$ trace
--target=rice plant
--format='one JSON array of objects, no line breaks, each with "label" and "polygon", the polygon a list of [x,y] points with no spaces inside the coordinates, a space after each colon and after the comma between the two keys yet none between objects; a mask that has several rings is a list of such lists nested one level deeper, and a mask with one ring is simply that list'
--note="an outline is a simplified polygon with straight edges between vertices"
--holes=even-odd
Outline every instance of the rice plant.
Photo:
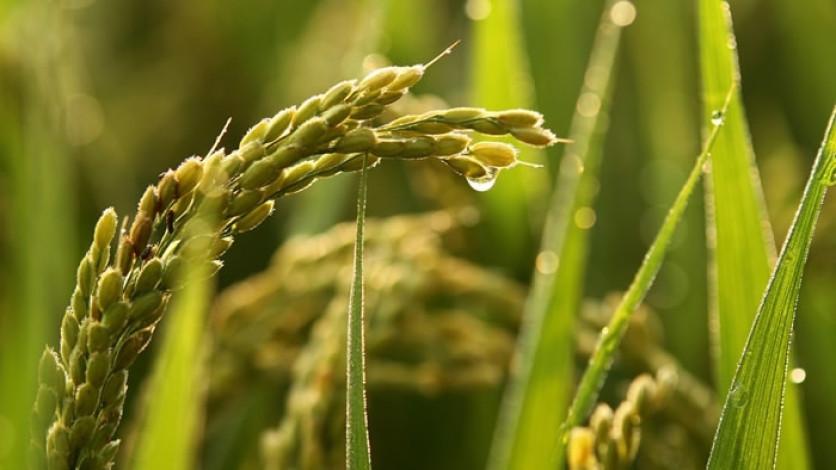
[{"label": "rice plant", "polygon": [[415,469],[826,468],[836,455],[826,439],[834,429],[832,346],[832,211],[826,197],[836,166],[836,71],[827,46],[836,40],[836,8],[826,0],[729,4],[718,0],[652,5],[619,0],[574,3],[514,0],[253,2],[249,5],[74,2],[32,1],[0,6],[0,226],[0,388],[0,468]]}]

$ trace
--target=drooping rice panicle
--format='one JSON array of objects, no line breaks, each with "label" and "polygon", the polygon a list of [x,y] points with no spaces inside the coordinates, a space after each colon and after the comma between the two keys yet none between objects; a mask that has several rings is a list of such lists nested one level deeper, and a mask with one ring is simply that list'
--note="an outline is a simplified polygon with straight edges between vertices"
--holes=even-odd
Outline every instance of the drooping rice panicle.
[{"label": "drooping rice panicle", "polygon": [[[93,243],[78,267],[76,287],[62,321],[59,349],[45,349],[39,365],[39,389],[33,417],[35,458],[46,461],[49,469],[111,468],[119,445],[115,432],[121,420],[129,367],[150,342],[156,326],[164,314],[173,291],[179,287],[183,254],[190,243],[211,241],[206,258],[207,272],[214,274],[222,265],[220,259],[232,244],[235,235],[257,228],[272,212],[276,198],[303,190],[319,178],[362,169],[364,159],[370,167],[387,158],[410,159],[437,158],[470,180],[495,179],[500,170],[518,164],[512,147],[474,144],[469,134],[510,135],[530,145],[548,145],[557,141],[537,113],[518,110],[494,113],[469,107],[436,112],[426,118],[404,118],[387,125],[374,120],[421,79],[428,64],[378,69],[360,80],[344,81],[294,107],[287,108],[251,127],[235,151],[214,150],[204,157],[191,157],[175,169],[162,173],[158,182],[145,190],[133,219],[125,219],[117,235],[118,218],[113,208],[105,210],[95,227]],[[201,214],[210,214],[215,223],[209,230],[195,231],[194,223]],[[420,121],[436,125],[435,129],[421,128]],[[114,237],[117,251],[111,257]]]}]

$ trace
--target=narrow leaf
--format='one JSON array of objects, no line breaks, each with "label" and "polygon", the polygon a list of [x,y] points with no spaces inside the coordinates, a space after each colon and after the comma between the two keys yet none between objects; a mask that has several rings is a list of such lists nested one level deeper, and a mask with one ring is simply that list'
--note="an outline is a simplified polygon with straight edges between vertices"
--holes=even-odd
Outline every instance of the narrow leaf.
[{"label": "narrow leaf", "polygon": [[[765,214],[763,198],[738,86],[725,118],[726,131],[719,137],[711,158],[711,177],[706,179],[706,205],[709,218],[707,223],[709,246],[713,259],[709,287],[713,293],[710,314],[716,327],[712,331],[715,348],[716,381],[718,394],[723,398],[729,386],[769,276],[770,266],[775,250],[768,219]],[[699,34],[704,107],[703,113],[707,118],[718,108],[731,84],[740,80],[736,52],[736,40],[732,30],[729,6],[720,0],[700,0],[699,5]],[[787,396],[787,419],[782,434],[781,469],[803,469],[809,467],[799,403],[793,386]]]},{"label": "narrow leaf", "polygon": [[361,175],[357,201],[356,237],[355,241],[353,277],[350,294],[347,328],[347,364],[346,377],[347,381],[346,410],[346,453],[348,470],[370,470],[371,466],[369,446],[365,386],[364,292],[363,287],[363,246],[368,174],[364,156],[364,165]]},{"label": "narrow leaf", "polygon": [[[74,150],[66,141],[67,130],[58,119],[68,98],[61,84],[70,82],[78,64],[74,54],[54,54],[51,46],[68,28],[68,18],[55,8],[11,8],[12,15],[3,15],[9,10],[0,7],[0,21],[3,25],[3,62],[0,83],[0,218],[0,350],[0,381],[3,398],[0,402],[0,468],[26,468],[27,451],[29,447],[31,406],[37,393],[37,364],[45,343],[51,339],[57,323],[53,312],[59,311],[72,287],[77,240],[76,215]],[[53,35],[45,35],[35,28],[22,26],[38,24]],[[14,17],[27,20],[14,22]]]},{"label": "narrow leaf", "polygon": [[763,298],[728,393],[708,464],[709,469],[723,469],[727,468],[748,469],[774,468],[777,456],[779,432],[786,385],[792,331],[802,276],[814,229],[828,186],[832,185],[836,161],[836,108],[834,108],[825,137],[814,164],[798,210]]},{"label": "narrow leaf", "polygon": [[[503,403],[489,461],[489,468],[493,470],[541,468],[548,463],[562,461],[563,446],[555,446],[555,438],[571,394],[574,319],[582,293],[581,281],[584,277],[589,230],[572,222],[579,208],[589,208],[594,205],[601,154],[597,143],[601,120],[608,110],[612,72],[619,43],[621,27],[613,23],[611,16],[612,1],[604,9],[586,75],[591,77],[581,91],[577,111],[573,117],[569,137],[574,142],[566,146],[544,230],[531,290],[524,314],[524,322],[517,346],[517,358]],[[593,113],[581,106],[581,100],[595,100],[600,106]]]}]

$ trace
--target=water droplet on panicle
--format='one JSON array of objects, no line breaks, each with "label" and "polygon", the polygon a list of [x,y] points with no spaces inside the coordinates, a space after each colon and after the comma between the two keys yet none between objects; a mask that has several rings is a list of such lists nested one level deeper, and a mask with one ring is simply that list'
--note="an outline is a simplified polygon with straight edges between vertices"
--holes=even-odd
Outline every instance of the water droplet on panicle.
[{"label": "water droplet on panicle", "polygon": [[482,192],[489,190],[493,187],[497,179],[498,174],[498,170],[493,168],[489,168],[487,174],[483,176],[475,177],[466,177],[467,182],[474,190]]}]

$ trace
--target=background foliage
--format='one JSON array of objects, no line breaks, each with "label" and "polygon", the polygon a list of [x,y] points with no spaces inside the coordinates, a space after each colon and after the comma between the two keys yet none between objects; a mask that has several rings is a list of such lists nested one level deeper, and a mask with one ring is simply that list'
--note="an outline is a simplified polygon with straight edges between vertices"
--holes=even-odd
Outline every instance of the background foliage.
[{"label": "background foliage", "polygon": [[[101,210],[112,204],[121,215],[132,209],[145,185],[189,155],[205,153],[229,116],[232,141],[258,120],[379,63],[411,64],[426,61],[457,39],[465,39],[453,55],[435,65],[414,91],[434,94],[452,105],[529,106],[544,113],[549,128],[566,136],[603,3],[531,0],[496,2],[485,0],[324,0],[304,2],[249,1],[245,5],[229,2],[126,2],[7,0],[0,5],[0,388],[0,469],[17,456],[35,377],[36,360],[44,343],[57,341],[58,322],[72,290],[75,264],[89,243],[90,229]],[[628,284],[699,149],[702,128],[695,2],[636,2],[638,18],[623,34],[610,110],[583,297],[599,298]],[[784,239],[836,95],[836,67],[831,48],[836,42],[836,7],[831,0],[744,0],[732,4],[742,78],[742,98],[776,241]],[[516,168],[512,178],[501,178],[487,198],[430,163],[388,162],[370,174],[369,217],[456,207],[477,207],[480,220],[456,254],[527,283],[532,272],[550,186],[559,165],[561,149],[551,148],[543,159],[546,169]],[[806,271],[794,341],[798,366],[807,371],[800,389],[813,459],[819,468],[836,459],[828,438],[836,432],[836,375],[828,360],[836,354],[836,295],[831,287],[836,279],[836,206],[824,206]],[[416,427],[410,432],[383,432],[385,403],[370,398],[372,454],[382,468],[397,455],[411,455],[414,468],[476,468],[485,460],[499,396],[494,392],[471,402],[453,394],[432,399],[413,399],[404,416]],[[689,208],[647,302],[660,314],[666,346],[690,372],[710,384],[716,377],[710,366],[704,215],[700,197]],[[218,289],[266,267],[274,249],[291,234],[314,233],[354,216],[354,177],[326,180],[302,194],[281,201],[268,227],[242,237],[227,257]],[[492,21],[514,48],[495,51],[509,62],[493,63],[484,56],[491,37],[486,21]],[[429,452],[408,438],[417,432],[431,437]],[[132,374],[132,391],[139,390],[144,373]],[[541,188],[542,198],[520,189]]]}]

